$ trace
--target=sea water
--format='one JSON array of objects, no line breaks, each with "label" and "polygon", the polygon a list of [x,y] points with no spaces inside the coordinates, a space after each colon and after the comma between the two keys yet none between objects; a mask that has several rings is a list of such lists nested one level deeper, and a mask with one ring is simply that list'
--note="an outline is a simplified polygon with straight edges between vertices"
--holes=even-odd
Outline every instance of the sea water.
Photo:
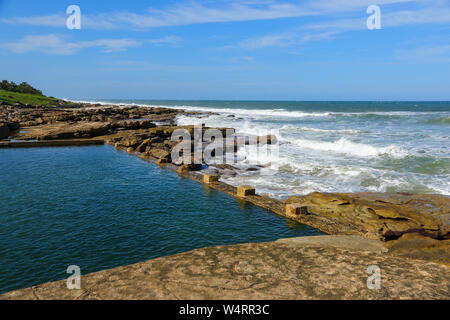
[{"label": "sea water", "polygon": [[[278,156],[258,160],[265,168],[257,172],[246,172],[235,177],[230,177],[222,180],[235,186],[246,184],[254,185],[258,193],[280,198],[317,191],[322,192],[401,192],[450,194],[450,102],[310,102],[268,101],[164,101],[142,100],[109,100],[114,103],[135,104],[146,106],[163,106],[181,108],[191,111],[207,111],[216,113],[202,118],[187,116],[178,117],[178,124],[182,125],[203,123],[212,127],[228,127],[237,129],[237,133],[256,134],[276,129],[280,143]],[[256,159],[249,158],[241,164],[243,170]]]},{"label": "sea water", "polygon": [[233,197],[206,187],[192,180],[180,177],[175,173],[108,146],[27,149],[0,149],[0,293],[69,277],[66,271],[69,265],[78,265],[83,274],[130,264],[208,246],[270,241],[282,238],[322,234],[315,229],[286,219],[247,203],[238,201]]}]

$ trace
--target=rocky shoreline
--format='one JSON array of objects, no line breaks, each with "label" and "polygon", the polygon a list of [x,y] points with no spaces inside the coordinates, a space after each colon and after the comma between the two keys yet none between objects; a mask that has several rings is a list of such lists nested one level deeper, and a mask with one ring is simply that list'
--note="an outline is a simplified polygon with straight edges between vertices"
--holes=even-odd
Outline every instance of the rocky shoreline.
[{"label": "rocky shoreline", "polygon": [[[314,193],[305,196],[293,197],[283,201],[255,194],[253,186],[234,187],[219,181],[220,177],[239,174],[239,170],[230,165],[211,166],[206,174],[202,165],[189,164],[177,166],[172,163],[171,152],[179,142],[171,140],[172,132],[181,128],[193,133],[194,126],[176,126],[176,117],[181,114],[194,116],[199,114],[178,109],[107,105],[80,103],[69,103],[60,106],[50,107],[35,107],[22,105],[0,106],[0,148],[15,147],[26,140],[28,146],[63,145],[71,142],[75,145],[88,141],[102,141],[130,153],[203,183],[208,187],[219,190],[288,218],[311,226],[331,235],[352,235],[380,242],[387,251],[386,255],[393,259],[394,254],[403,258],[412,258],[439,263],[445,268],[450,267],[450,197],[439,195],[417,195],[402,193],[389,194],[379,193],[332,194]],[[277,137],[265,137],[264,143],[275,143]],[[224,132],[228,128],[216,128]],[[235,152],[240,146],[235,143]],[[449,282],[447,277],[447,295]]]}]

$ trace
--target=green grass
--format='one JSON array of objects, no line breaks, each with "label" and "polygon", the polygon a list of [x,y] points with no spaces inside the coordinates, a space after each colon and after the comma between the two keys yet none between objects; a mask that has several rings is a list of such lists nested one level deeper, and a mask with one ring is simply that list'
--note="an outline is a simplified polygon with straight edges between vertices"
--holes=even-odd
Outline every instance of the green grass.
[{"label": "green grass", "polygon": [[36,106],[40,105],[45,106],[55,106],[60,104],[60,100],[52,97],[48,97],[43,95],[27,94],[13,92],[7,91],[0,89],[0,101],[8,104],[12,105],[16,103],[20,103],[26,105]]}]

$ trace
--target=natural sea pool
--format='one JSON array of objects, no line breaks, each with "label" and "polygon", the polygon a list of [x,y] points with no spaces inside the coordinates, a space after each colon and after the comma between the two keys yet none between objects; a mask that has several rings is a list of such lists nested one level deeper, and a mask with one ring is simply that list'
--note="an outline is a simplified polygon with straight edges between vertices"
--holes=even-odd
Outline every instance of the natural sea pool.
[{"label": "natural sea pool", "polygon": [[203,247],[241,243],[270,241],[282,238],[322,234],[315,229],[286,219],[250,204],[239,202],[231,196],[208,188],[192,180],[180,177],[172,171],[161,169],[152,164],[108,146],[73,147],[0,150],[0,293],[69,277],[66,272],[68,265],[78,265],[84,274],[139,262]]}]

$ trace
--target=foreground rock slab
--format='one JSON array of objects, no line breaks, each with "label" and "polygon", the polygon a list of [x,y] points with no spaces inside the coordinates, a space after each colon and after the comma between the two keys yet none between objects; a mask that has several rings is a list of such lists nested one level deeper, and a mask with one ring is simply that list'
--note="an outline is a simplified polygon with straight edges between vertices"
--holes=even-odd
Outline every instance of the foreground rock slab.
[{"label": "foreground rock slab", "polygon": [[[311,237],[284,239],[274,242],[255,244],[246,244],[198,249],[193,251],[87,275],[82,277],[82,290],[68,290],[64,280],[4,294],[0,299],[165,299],[295,299],[449,299],[450,268],[444,265],[395,257],[387,254],[382,242],[355,236],[319,236]],[[369,275],[366,269],[374,264],[381,269],[381,289],[368,289],[367,282]]]}]

